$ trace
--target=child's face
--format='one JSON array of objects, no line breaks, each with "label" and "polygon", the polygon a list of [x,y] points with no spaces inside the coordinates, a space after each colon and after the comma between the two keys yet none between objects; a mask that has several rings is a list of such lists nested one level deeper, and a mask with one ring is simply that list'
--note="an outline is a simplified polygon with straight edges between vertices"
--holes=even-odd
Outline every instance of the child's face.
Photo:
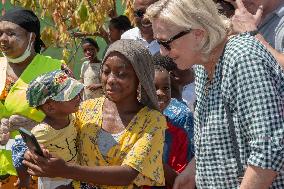
[{"label": "child's face", "polygon": [[109,27],[109,31],[108,36],[111,43],[116,42],[114,41],[120,40],[122,32],[118,29],[111,25]]},{"label": "child's face", "polygon": [[156,88],[156,92],[158,99],[158,103],[160,110],[161,111],[162,111],[169,105],[171,98],[171,93],[170,78],[169,73],[166,71],[160,71],[156,70],[155,73],[154,83]]},{"label": "child's face", "polygon": [[89,43],[86,43],[82,45],[84,55],[89,61],[93,61],[96,57],[97,55],[97,51],[96,47]]},{"label": "child's face", "polygon": [[48,100],[44,105],[43,104],[41,109],[45,112],[46,115],[66,116],[73,113],[77,112],[79,108],[81,101],[81,93],[79,94],[71,100],[69,101],[64,101],[60,102],[51,100]]}]

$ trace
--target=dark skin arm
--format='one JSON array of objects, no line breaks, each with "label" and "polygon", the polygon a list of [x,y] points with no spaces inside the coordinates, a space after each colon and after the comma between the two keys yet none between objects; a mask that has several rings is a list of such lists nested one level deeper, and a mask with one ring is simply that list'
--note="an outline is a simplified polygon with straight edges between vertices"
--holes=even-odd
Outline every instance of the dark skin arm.
[{"label": "dark skin arm", "polygon": [[86,88],[92,91],[94,91],[100,88],[102,88],[102,84],[92,84],[86,87]]},{"label": "dark skin arm", "polygon": [[169,186],[171,188],[173,187],[176,176],[177,178],[178,173],[169,166],[168,164],[164,163],[163,166],[164,170],[164,174],[165,178],[166,186]]},{"label": "dark skin arm", "polygon": [[30,176],[27,171],[27,170],[24,166],[20,168],[16,168],[17,173],[18,175],[18,179],[17,183],[14,184],[15,187],[22,188],[29,188],[30,182],[31,177]]},{"label": "dark skin arm", "polygon": [[93,167],[81,166],[72,164],[65,162],[62,158],[52,157],[45,149],[44,151],[45,157],[41,157],[28,151],[25,154],[25,160],[22,162],[29,168],[28,171],[29,175],[44,177],[59,177],[77,180],[83,182],[90,183],[98,185],[121,186],[125,186],[130,185],[137,176],[139,172],[132,168],[128,166],[99,166]]}]

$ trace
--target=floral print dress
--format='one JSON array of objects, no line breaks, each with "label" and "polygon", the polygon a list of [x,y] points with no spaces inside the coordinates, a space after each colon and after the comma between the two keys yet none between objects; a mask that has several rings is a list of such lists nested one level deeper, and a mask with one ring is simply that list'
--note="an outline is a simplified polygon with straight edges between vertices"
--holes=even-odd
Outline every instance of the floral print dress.
[{"label": "floral print dress", "polygon": [[166,127],[166,121],[164,116],[157,111],[146,107],[142,108],[130,122],[126,128],[126,130],[123,134],[119,136],[119,141],[115,146],[111,147],[106,156],[102,155],[98,146],[98,134],[102,127],[102,119],[103,105],[105,97],[93,99],[84,102],[81,107],[77,115],[78,122],[77,125],[80,125],[79,132],[80,140],[79,149],[79,162],[85,166],[109,166],[126,165],[131,167],[139,172],[137,177],[131,185],[127,186],[97,186],[101,189],[132,189],[135,187],[144,185],[155,186],[160,186],[164,185],[164,176],[162,159],[164,140],[164,134]]}]

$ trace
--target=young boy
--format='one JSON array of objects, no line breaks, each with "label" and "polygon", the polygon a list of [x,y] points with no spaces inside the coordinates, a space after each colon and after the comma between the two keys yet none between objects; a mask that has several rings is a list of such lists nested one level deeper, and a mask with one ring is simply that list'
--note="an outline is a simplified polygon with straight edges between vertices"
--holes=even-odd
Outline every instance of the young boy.
[{"label": "young boy", "polygon": [[[27,99],[30,105],[31,106],[40,109],[46,116],[42,123],[35,126],[31,131],[35,136],[40,144],[44,145],[47,150],[52,154],[60,157],[69,162],[76,162],[77,149],[76,145],[77,131],[75,127],[75,120],[74,113],[78,110],[81,100],[81,95],[84,85],[76,80],[67,76],[62,70],[56,70],[58,71],[51,72],[38,77],[30,83],[27,92]],[[29,177],[22,163],[23,158],[23,154],[27,148],[21,139],[17,139],[16,144],[12,147],[13,159],[20,181],[19,186],[28,186]],[[62,185],[68,185],[73,181],[60,178],[42,178],[44,177],[38,179],[38,189],[53,189]]]},{"label": "young boy", "polygon": [[[167,123],[168,127],[165,134],[165,140],[163,160],[169,166],[164,166],[165,175],[167,187],[164,188],[171,188],[175,178],[175,176],[183,170],[194,155],[193,148],[193,115],[188,108],[185,103],[171,97],[171,85],[172,81],[168,70],[167,71],[164,67],[170,67],[169,64],[174,64],[172,60],[168,58],[164,57],[160,55],[155,55],[153,58],[155,66],[155,76],[154,81],[156,89],[160,111],[165,115],[167,119]],[[163,67],[160,65],[165,65]]]}]

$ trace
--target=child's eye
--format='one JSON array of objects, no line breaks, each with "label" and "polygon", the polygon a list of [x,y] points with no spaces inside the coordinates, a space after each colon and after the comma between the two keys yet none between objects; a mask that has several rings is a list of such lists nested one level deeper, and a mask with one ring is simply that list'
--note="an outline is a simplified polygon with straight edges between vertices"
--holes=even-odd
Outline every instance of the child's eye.
[{"label": "child's eye", "polygon": [[105,69],[103,69],[102,72],[104,75],[107,75],[111,72],[109,70]]},{"label": "child's eye", "polygon": [[164,87],[164,90],[170,90],[170,87]]}]

